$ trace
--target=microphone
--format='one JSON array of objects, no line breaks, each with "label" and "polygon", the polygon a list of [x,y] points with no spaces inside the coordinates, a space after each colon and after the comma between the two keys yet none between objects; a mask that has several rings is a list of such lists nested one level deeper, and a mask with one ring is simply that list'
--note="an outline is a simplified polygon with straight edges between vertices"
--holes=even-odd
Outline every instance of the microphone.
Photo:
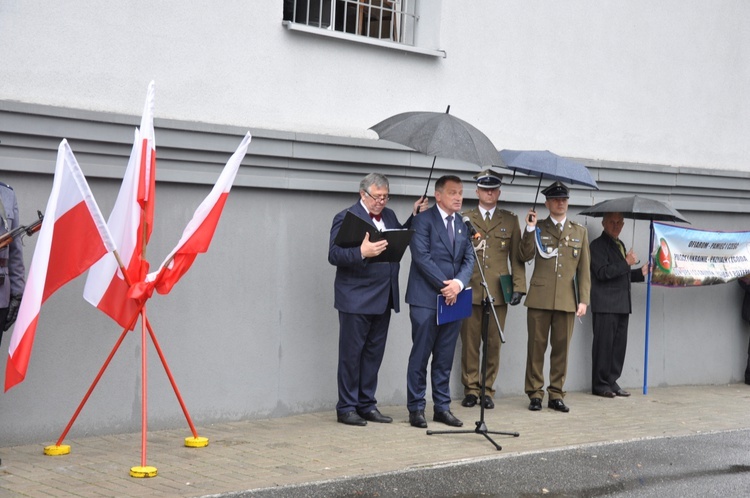
[{"label": "microphone", "polygon": [[481,237],[481,236],[471,221],[469,217],[470,216],[463,216],[462,219],[470,233],[470,238],[474,238],[476,239]]}]

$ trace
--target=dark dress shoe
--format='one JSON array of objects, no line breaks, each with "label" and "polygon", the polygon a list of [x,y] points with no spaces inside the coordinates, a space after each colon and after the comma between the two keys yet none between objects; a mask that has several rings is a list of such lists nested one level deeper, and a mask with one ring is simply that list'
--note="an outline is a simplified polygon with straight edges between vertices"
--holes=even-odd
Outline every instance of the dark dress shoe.
[{"label": "dark dress shoe", "polygon": [[415,427],[422,428],[427,428],[427,423],[424,415],[424,411],[420,410],[415,411],[409,411],[409,419],[410,425]]},{"label": "dark dress shoe", "polygon": [[442,411],[440,412],[435,412],[433,417],[433,421],[443,423],[450,426],[457,427],[461,427],[464,423],[457,418],[449,411]]},{"label": "dark dress shoe", "polygon": [[542,399],[538,398],[530,398],[529,410],[534,411],[538,411],[542,410]]},{"label": "dark dress shoe", "polygon": [[477,404],[478,400],[478,396],[471,394],[469,394],[462,400],[461,405],[465,407],[473,407]]},{"label": "dark dress shoe", "polygon": [[485,409],[492,409],[496,406],[495,405],[491,397],[486,395],[485,395],[483,399],[483,404]]},{"label": "dark dress shoe", "polygon": [[362,418],[354,411],[350,411],[342,414],[338,414],[337,418],[338,422],[348,425],[359,426],[363,426],[367,425],[367,421]]},{"label": "dark dress shoe", "polygon": [[595,395],[607,398],[613,398],[617,395],[614,392],[610,391],[606,391],[602,392],[594,393]]},{"label": "dark dress shoe", "polygon": [[628,392],[622,389],[619,389],[615,394],[617,395],[615,396],[625,397],[629,397],[631,394]]},{"label": "dark dress shoe", "polygon": [[360,416],[367,421],[379,423],[390,423],[393,421],[392,417],[386,416],[381,414],[377,408],[376,408],[366,413],[359,413]]},{"label": "dark dress shoe", "polygon": [[553,399],[548,401],[548,408],[554,409],[554,410],[566,413],[569,412],[569,407],[565,405],[562,399]]}]

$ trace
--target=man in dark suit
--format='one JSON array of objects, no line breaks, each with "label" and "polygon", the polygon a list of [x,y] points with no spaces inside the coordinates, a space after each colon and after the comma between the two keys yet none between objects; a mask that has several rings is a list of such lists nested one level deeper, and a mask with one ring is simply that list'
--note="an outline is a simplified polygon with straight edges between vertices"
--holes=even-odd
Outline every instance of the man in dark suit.
[{"label": "man in dark suit", "polygon": [[412,258],[406,296],[406,301],[410,306],[410,315],[413,343],[407,367],[407,403],[410,425],[426,429],[427,424],[424,414],[425,406],[427,366],[431,359],[432,396],[434,404],[433,420],[457,427],[463,423],[450,412],[451,395],[449,383],[455,348],[461,325],[461,320],[437,326],[437,295],[443,295],[447,305],[454,305],[458,295],[468,284],[471,278],[475,259],[468,232],[465,225],[457,214],[461,209],[463,197],[463,185],[459,177],[450,175],[439,178],[435,185],[435,197],[436,205],[414,218],[411,227],[416,231],[409,246]]},{"label": "man in dark suit", "polygon": [[525,390],[530,399],[529,410],[541,411],[544,392],[544,362],[547,346],[551,345],[548,393],[548,408],[565,413],[570,410],[563,400],[565,393],[563,388],[567,372],[568,352],[576,317],[584,316],[589,302],[590,288],[589,248],[586,228],[567,218],[569,189],[559,181],[542,190],[546,198],[545,205],[549,211],[549,216],[538,223],[536,213],[533,209],[529,211],[526,218],[527,224],[520,247],[521,258],[524,262],[534,260],[534,269],[526,299],[528,336]]},{"label": "man in dark suit", "polygon": [[607,398],[631,396],[628,392],[620,388],[617,382],[622,372],[626,351],[629,315],[632,311],[631,298],[631,282],[643,282],[648,270],[648,264],[639,269],[630,269],[639,259],[632,249],[626,252],[624,244],[618,238],[624,224],[623,215],[619,213],[606,213],[602,219],[603,233],[590,244],[591,264],[591,310],[593,315],[592,376],[592,393]]},{"label": "man in dark suit", "polygon": [[[380,255],[386,249],[387,241],[370,242],[368,232],[359,247],[344,248],[336,245],[335,241],[347,212],[351,212],[381,230],[402,228],[394,212],[385,206],[389,199],[389,181],[383,174],[373,173],[366,176],[360,183],[360,200],[349,208],[340,212],[334,217],[330,234],[328,261],[337,267],[334,287],[335,291],[335,307],[339,312],[339,345],[337,421],[348,425],[363,426],[370,422],[391,423],[393,418],[382,415],[377,408],[376,393],[378,372],[383,358],[392,308],[399,312],[399,287],[398,282],[399,264],[383,262],[371,263],[370,258]],[[421,198],[414,203],[412,215],[427,208],[427,198]],[[411,224],[411,216],[404,226]]]}]

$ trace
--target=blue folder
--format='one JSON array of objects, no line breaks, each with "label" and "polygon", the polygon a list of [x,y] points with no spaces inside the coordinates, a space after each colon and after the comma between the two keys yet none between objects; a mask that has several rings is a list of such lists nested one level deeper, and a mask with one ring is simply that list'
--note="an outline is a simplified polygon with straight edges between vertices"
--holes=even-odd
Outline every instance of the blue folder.
[{"label": "blue folder", "polygon": [[440,293],[437,297],[437,325],[441,325],[466,318],[470,316],[472,312],[472,291],[471,287],[467,287],[458,294],[456,302],[452,305],[447,305],[444,297]]}]

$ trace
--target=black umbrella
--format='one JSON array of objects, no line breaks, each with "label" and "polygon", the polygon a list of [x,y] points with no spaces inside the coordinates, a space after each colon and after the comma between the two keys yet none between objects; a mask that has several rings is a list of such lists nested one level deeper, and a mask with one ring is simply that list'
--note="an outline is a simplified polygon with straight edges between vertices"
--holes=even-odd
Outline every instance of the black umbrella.
[{"label": "black umbrella", "polygon": [[380,139],[395,142],[411,148],[420,153],[433,156],[433,160],[424,196],[426,197],[437,157],[461,160],[480,166],[505,166],[495,147],[487,136],[469,123],[449,114],[450,105],[445,113],[431,112],[409,112],[397,114],[369,128],[377,133]]},{"label": "black umbrella", "polygon": [[[601,202],[581,212],[582,215],[600,217],[609,212],[615,212],[620,213],[627,218],[650,221],[649,256],[649,269],[652,265],[652,250],[654,246],[654,234],[653,221],[659,221],[680,222],[689,223],[680,213],[670,206],[659,201],[634,195],[628,197],[618,198]],[[650,318],[651,280],[651,274],[649,270],[647,282],[647,295],[645,329],[645,345],[643,395],[647,394],[648,390],[647,380],[648,376],[648,353]],[[635,220],[633,225],[633,239],[635,228]]]},{"label": "black umbrella", "polygon": [[[593,206],[582,211],[578,214],[595,217],[602,217],[609,212],[614,212],[621,213],[623,217],[635,220],[665,221],[672,222],[680,222],[689,223],[680,213],[670,206],[659,201],[635,195],[603,201],[598,203]],[[633,242],[634,238],[635,223],[633,225]]]},{"label": "black umbrella", "polygon": [[600,202],[591,207],[584,210],[579,214],[583,215],[597,217],[602,217],[605,213],[614,212],[621,213],[624,217],[632,219],[644,220],[678,222],[689,223],[680,213],[670,206],[659,201],[643,197],[636,195],[613,199]]},{"label": "black umbrella", "polygon": [[560,156],[546,150],[511,150],[505,149],[498,152],[506,165],[505,167],[514,171],[514,177],[516,172],[539,177],[539,182],[536,195],[532,209],[535,209],[542,180],[545,178],[571,184],[577,184],[598,189],[596,182],[589,171],[584,165]]}]

